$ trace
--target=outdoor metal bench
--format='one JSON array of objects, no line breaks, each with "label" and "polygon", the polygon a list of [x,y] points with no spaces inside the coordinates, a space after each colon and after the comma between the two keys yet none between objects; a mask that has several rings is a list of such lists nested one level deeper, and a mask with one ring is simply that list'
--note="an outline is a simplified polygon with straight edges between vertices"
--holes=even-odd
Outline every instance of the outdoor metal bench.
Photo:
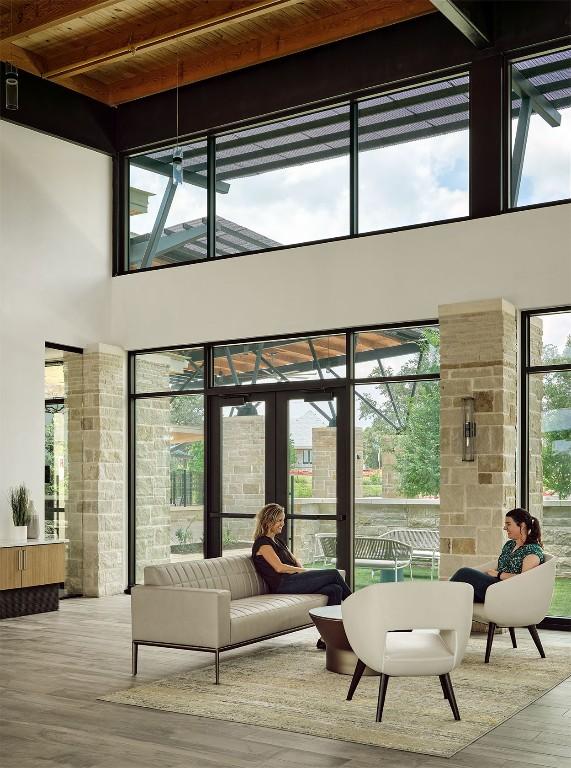
[{"label": "outdoor metal bench", "polygon": [[[354,540],[354,557],[356,566],[370,567],[373,575],[375,570],[394,570],[395,581],[398,581],[398,571],[410,565],[412,556],[412,547],[395,539],[376,537],[357,536]],[[326,533],[317,533],[315,537],[316,545],[316,557],[332,564],[336,563],[336,534]]]},{"label": "outdoor metal bench", "polygon": [[412,578],[412,560],[419,560],[430,561],[431,567],[430,576],[433,580],[434,567],[438,565],[439,558],[440,554],[439,549],[439,534],[438,530],[426,529],[394,529],[384,534],[385,538],[394,540],[409,545],[412,549],[412,559],[410,565],[411,580]]}]

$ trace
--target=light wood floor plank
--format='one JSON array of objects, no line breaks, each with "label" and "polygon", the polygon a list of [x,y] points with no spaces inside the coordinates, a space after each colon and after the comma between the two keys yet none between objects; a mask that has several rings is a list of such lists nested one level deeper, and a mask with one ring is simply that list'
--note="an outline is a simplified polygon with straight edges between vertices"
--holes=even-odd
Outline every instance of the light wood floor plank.
[{"label": "light wood floor plank", "polygon": [[[130,598],[124,595],[96,600],[78,599],[63,601],[59,612],[0,621],[0,768],[267,768],[467,768],[552,768],[571,768],[569,725],[571,713],[571,681],[562,683],[538,701],[450,759],[396,751],[210,719],[101,702],[96,698],[109,692],[212,663],[212,655],[147,647],[140,651],[140,672],[135,681],[130,674]],[[558,639],[571,645],[570,633],[555,633]],[[248,648],[235,650],[232,654],[249,653]],[[285,637],[273,642],[288,643],[291,638]]]}]

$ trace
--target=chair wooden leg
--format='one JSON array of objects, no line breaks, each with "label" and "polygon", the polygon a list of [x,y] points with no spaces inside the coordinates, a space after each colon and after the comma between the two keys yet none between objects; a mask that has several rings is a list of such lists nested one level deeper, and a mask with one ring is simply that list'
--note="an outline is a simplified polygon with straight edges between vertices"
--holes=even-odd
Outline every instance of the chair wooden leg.
[{"label": "chair wooden leg", "polygon": [[455,720],[459,721],[461,719],[460,716],[452,684],[449,674],[441,676],[444,678],[444,682],[446,686],[447,694],[447,698],[449,702]]},{"label": "chair wooden leg", "polygon": [[132,641],[132,675],[135,676],[137,675],[138,667],[138,643]]},{"label": "chair wooden leg", "polygon": [[444,679],[445,675],[440,675],[439,677],[443,693],[445,699],[448,699],[448,693],[446,683]]},{"label": "chair wooden leg", "polygon": [[515,629],[512,627],[509,628],[509,632],[511,639],[513,648],[517,648],[517,644],[516,640]]},{"label": "chair wooden leg", "polygon": [[359,659],[357,659],[357,663],[355,669],[351,682],[347,696],[346,700],[350,701],[353,697],[355,691],[359,683],[365,669],[366,665]]},{"label": "chair wooden leg", "polygon": [[377,711],[376,716],[376,721],[381,723],[384,705],[389,678],[389,676],[385,674],[381,674],[380,677],[379,690]]},{"label": "chair wooden leg", "polygon": [[492,646],[495,631],[497,625],[491,622],[489,623],[485,657],[485,663],[489,663]]},{"label": "chair wooden leg", "polygon": [[528,630],[536,646],[536,647],[540,654],[541,658],[545,658],[545,654],[536,626],[532,625],[533,626],[528,626]]}]

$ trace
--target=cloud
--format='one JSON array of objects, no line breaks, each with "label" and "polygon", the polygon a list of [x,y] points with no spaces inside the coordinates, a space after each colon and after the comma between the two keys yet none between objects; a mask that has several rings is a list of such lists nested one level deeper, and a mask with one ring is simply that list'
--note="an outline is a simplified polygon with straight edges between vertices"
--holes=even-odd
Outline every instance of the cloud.
[{"label": "cloud", "polygon": [[[533,114],[530,120],[518,205],[526,205],[571,197],[571,109],[560,110],[562,118],[560,127],[550,127],[540,116]],[[515,140],[516,122],[512,123],[512,140]]]}]

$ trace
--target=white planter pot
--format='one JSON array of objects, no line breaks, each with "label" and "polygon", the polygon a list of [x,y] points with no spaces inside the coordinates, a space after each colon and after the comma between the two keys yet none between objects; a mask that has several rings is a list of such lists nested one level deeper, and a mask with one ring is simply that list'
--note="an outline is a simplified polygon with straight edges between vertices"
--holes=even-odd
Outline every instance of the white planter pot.
[{"label": "white planter pot", "polygon": [[20,543],[27,543],[27,525],[22,526],[13,526],[13,530],[12,541]]}]

